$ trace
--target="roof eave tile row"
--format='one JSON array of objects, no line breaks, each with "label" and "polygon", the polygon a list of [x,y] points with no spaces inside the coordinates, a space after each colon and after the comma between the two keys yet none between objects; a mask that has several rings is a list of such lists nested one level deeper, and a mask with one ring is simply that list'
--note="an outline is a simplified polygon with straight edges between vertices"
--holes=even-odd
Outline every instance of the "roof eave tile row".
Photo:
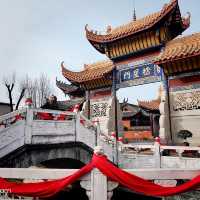
[{"label": "roof eave tile row", "polygon": [[[191,57],[198,56],[200,55],[200,33],[196,33],[188,36],[182,37],[172,40],[166,44],[166,45],[158,56],[154,59],[154,63],[160,65],[164,63],[170,62],[174,62],[174,61]],[[74,83],[78,83],[78,84],[89,81],[103,78],[113,70],[114,66],[112,62],[112,61],[107,60],[109,61],[105,61],[98,63],[97,63],[90,65],[85,65],[85,69],[83,71],[79,72],[73,72],[69,70],[64,67],[63,63],[61,64],[62,68],[62,73],[66,79],[67,78],[70,81]]]},{"label": "roof eave tile row", "polygon": [[98,42],[96,43],[109,42],[114,41],[121,38],[144,31],[152,27],[162,19],[168,14],[176,8],[177,8],[178,2],[177,0],[170,0],[172,1],[168,4],[165,4],[161,11],[154,13],[136,21],[133,21],[128,24],[121,26],[112,30],[111,31],[110,33],[103,35],[98,35],[96,31],[95,32],[88,30],[88,27],[87,24],[85,28],[86,32],[86,36],[89,41]]},{"label": "roof eave tile row", "polygon": [[185,59],[191,57],[199,56],[200,54],[200,33],[196,33],[191,35],[175,39],[167,43],[163,50],[160,54],[155,60],[155,63],[158,64],[163,64],[168,62],[177,61],[175,60]]},{"label": "roof eave tile row", "polygon": [[151,110],[159,110],[159,106],[161,101],[159,100],[161,99],[155,99],[157,100],[145,101],[139,101],[138,99],[138,106],[139,106],[146,109]]},{"label": "roof eave tile row", "polygon": [[63,76],[67,79],[72,82],[78,83],[80,84],[89,81],[97,79],[101,79],[101,78],[105,77],[105,75],[110,73],[111,72],[112,72],[114,66],[112,62],[113,61],[104,61],[106,62],[102,62],[101,65],[98,66],[98,63],[95,67],[95,64],[94,64],[82,71],[78,72],[73,72],[69,70],[64,67],[64,63],[63,62],[61,63],[62,71]]}]

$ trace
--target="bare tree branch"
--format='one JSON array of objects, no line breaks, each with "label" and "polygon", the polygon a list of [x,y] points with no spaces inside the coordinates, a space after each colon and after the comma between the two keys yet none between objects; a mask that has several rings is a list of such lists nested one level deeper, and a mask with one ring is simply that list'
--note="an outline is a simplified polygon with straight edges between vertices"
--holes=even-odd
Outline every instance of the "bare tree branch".
[{"label": "bare tree branch", "polygon": [[12,94],[14,86],[15,86],[15,74],[14,72],[11,76],[5,77],[3,79],[4,85],[6,86],[8,93],[9,102],[10,106],[10,110],[12,113],[13,109],[13,94]]},{"label": "bare tree branch", "polygon": [[20,83],[20,88],[19,86],[20,94],[21,95],[19,95],[15,110],[18,110],[19,106],[21,102],[21,101],[25,95],[25,92],[28,86],[27,83],[26,79],[23,80],[22,78],[22,81]]},{"label": "bare tree branch", "polygon": [[[17,81],[16,83],[16,76],[14,72],[11,76],[4,77],[3,79],[3,83],[7,89],[8,93],[9,102],[10,106],[10,111],[12,112],[14,109],[13,103],[13,99],[17,99],[17,103],[15,109],[18,110],[21,102],[24,97],[27,98],[31,98],[33,103],[33,107],[40,107],[46,103],[46,98],[47,98],[53,93],[53,89],[52,89],[50,80],[45,74],[41,74],[38,78],[32,79],[27,75],[26,74],[25,78],[20,81]],[[17,85],[19,89],[19,96],[16,97],[18,98],[14,98],[14,90],[16,86]]]}]

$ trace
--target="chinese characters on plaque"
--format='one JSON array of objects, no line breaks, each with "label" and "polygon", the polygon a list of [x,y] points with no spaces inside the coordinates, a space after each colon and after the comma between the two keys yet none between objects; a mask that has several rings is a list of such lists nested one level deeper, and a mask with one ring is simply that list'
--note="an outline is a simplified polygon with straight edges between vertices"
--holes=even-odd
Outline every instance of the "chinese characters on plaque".
[{"label": "chinese characters on plaque", "polygon": [[120,88],[145,84],[162,81],[163,77],[163,73],[162,69],[158,66],[154,64],[150,63],[145,63],[138,65],[134,66],[134,64],[126,67],[118,67],[117,72],[117,88]]}]

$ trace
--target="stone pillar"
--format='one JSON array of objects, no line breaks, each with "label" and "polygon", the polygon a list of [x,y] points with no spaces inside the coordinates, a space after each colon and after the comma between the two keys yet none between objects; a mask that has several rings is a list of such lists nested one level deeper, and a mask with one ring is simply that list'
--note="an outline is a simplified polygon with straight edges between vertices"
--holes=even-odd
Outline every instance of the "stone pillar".
[{"label": "stone pillar", "polygon": [[161,140],[161,143],[167,144],[171,143],[170,132],[169,116],[169,112],[168,99],[167,95],[166,90],[163,89],[163,91],[161,95],[161,102],[159,108],[160,112],[161,116],[160,114],[159,125],[160,125],[159,136]]},{"label": "stone pillar", "polygon": [[113,195],[113,191],[118,185],[118,183],[111,181],[107,181],[107,177],[104,176],[100,171],[95,169],[95,170],[92,171],[91,176],[91,180],[83,180],[80,182],[82,189],[83,187],[86,191],[87,197],[88,195],[89,200],[111,200],[111,199]]},{"label": "stone pillar", "polygon": [[26,119],[25,130],[25,144],[31,144],[32,136],[32,131],[33,115],[33,110],[31,109],[27,109]]},{"label": "stone pillar", "polygon": [[86,105],[85,112],[87,113],[85,113],[88,119],[92,118],[91,117],[90,106],[90,91],[88,91],[90,90],[86,91]]},{"label": "stone pillar", "polygon": [[160,147],[160,143],[156,141],[154,144],[155,148],[154,150],[156,151],[154,152],[155,158],[156,168],[161,168],[161,162]]},{"label": "stone pillar", "polygon": [[[111,108],[110,109],[109,114],[108,129],[109,133],[114,132],[115,132],[115,113],[114,106],[113,106],[115,102],[114,103],[114,98],[112,98]],[[121,111],[119,102],[117,99],[117,113],[118,127],[118,131],[120,135],[123,131],[122,116],[122,111]]]},{"label": "stone pillar", "polygon": [[91,174],[91,189],[92,187],[91,194],[91,200],[107,200],[107,177],[101,173],[98,169],[94,169]]},{"label": "stone pillar", "polygon": [[[106,176],[103,174],[97,169],[93,169],[91,173],[91,177],[90,192],[88,189],[90,188],[86,186],[83,187],[87,190],[87,194],[88,194],[90,200],[111,200],[113,193],[114,187],[115,189],[118,185],[119,184],[111,181],[108,181]],[[94,149],[94,153],[99,155],[103,155],[104,153],[104,152],[101,146],[96,146]]]}]

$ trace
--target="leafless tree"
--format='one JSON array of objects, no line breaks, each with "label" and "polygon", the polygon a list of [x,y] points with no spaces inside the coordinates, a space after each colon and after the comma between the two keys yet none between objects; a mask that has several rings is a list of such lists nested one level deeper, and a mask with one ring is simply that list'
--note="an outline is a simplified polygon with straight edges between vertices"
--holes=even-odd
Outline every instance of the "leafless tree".
[{"label": "leafless tree", "polygon": [[[14,73],[10,76],[4,77],[3,79],[3,83],[6,87],[7,88],[9,101],[10,106],[10,110],[11,112],[14,110],[18,110],[20,104],[23,98],[31,98],[33,102],[33,107],[40,107],[46,102],[46,98],[48,98],[53,92],[53,91],[50,80],[45,74],[41,74],[38,78],[32,79],[27,75],[19,81],[16,81],[16,74]],[[14,88],[17,88],[17,86],[19,90],[17,98],[15,98],[14,92]],[[17,103],[16,104],[15,109],[13,103],[14,99],[15,99]]]},{"label": "leafless tree", "polygon": [[45,74],[41,74],[41,75],[38,80],[38,100],[39,106],[41,106],[45,103],[46,99],[46,98],[50,96],[52,92],[52,88],[50,86],[50,79],[48,79],[48,78]]},{"label": "leafless tree", "polygon": [[33,80],[26,76],[27,88],[26,93],[26,97],[28,97],[32,98],[33,103],[33,107],[40,107],[46,102],[46,98],[48,98],[53,92],[53,91],[50,80],[45,74],[41,74],[40,77]]},{"label": "leafless tree", "polygon": [[[14,110],[14,106],[13,102],[14,96],[13,91],[14,93],[14,88],[16,85],[16,75],[15,73],[11,73],[13,74],[9,76],[3,78],[3,82],[7,89],[8,93],[9,102],[10,106],[10,111],[12,112]],[[26,85],[24,81],[23,81],[21,82],[20,83],[20,88],[19,86],[20,92],[19,90],[19,95],[15,109],[16,110],[18,110],[20,103],[24,96],[25,95]]]}]

